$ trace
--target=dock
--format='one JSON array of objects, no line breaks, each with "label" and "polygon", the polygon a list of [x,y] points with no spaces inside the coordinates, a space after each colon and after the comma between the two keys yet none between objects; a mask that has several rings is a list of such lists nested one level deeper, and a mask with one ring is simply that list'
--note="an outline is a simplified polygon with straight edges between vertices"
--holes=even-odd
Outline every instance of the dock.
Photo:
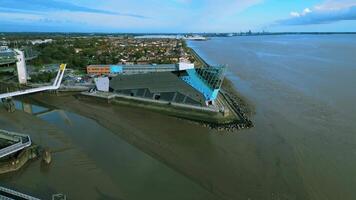
[{"label": "dock", "polygon": [[144,98],[136,97],[129,96],[115,93],[103,92],[97,91],[95,92],[82,92],[81,94],[84,96],[96,97],[97,98],[106,100],[110,102],[116,99],[120,99],[133,100],[156,104],[161,105],[168,105],[183,108],[189,109],[196,110],[211,112],[215,112],[217,113],[222,111],[215,107],[207,107],[197,106],[180,103],[166,101],[160,100],[156,100]]},{"label": "dock", "polygon": [[38,147],[37,145],[33,145],[30,136],[28,135],[2,130],[0,130],[0,174],[3,174],[16,171],[22,168],[28,161],[38,157],[39,153]]},{"label": "dock", "polygon": [[190,105],[179,103],[135,97],[113,93],[96,91],[97,92],[82,92],[79,98],[83,100],[87,99],[90,100],[96,99],[108,103],[124,105],[143,108],[158,112],[172,116],[197,122],[214,129],[231,131],[253,127],[252,123],[240,108],[237,102],[226,92],[222,91],[221,90],[217,100],[216,105],[206,107]]},{"label": "dock", "polygon": [[0,149],[0,158],[2,158],[22,150],[30,146],[31,146],[32,142],[31,141],[30,136],[18,133],[11,132],[3,130],[0,130],[0,139],[10,141],[14,144],[11,145]]}]

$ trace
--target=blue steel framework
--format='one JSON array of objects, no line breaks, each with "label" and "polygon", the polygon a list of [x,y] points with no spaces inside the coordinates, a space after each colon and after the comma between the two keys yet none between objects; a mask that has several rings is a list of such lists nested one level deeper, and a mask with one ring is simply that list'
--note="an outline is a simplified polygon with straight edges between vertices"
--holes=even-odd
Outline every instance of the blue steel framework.
[{"label": "blue steel framework", "polygon": [[226,69],[226,66],[221,66],[217,67],[213,66],[208,66],[203,68],[189,69],[185,71],[187,71],[187,75],[186,76],[182,76],[181,79],[203,94],[207,101],[214,101],[217,97],[218,93],[220,89],[224,78],[224,74]]}]

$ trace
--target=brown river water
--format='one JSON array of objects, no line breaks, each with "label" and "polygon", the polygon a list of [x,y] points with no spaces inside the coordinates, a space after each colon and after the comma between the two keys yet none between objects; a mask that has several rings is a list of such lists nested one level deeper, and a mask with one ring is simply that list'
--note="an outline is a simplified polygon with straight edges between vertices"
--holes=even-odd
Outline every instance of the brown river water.
[{"label": "brown river water", "polygon": [[30,134],[35,143],[48,147],[52,150],[53,161],[50,166],[43,165],[38,159],[17,172],[0,176],[1,185],[17,189],[48,200],[52,193],[65,193],[69,199],[259,199],[332,199],[356,199],[356,108],[355,104],[356,100],[356,35],[290,35],[288,36],[272,36],[213,38],[209,41],[188,43],[205,59],[211,64],[227,64],[229,68],[227,76],[256,112],[252,118],[256,127],[252,129],[234,132],[219,132],[182,120],[148,111],[132,108],[80,101],[71,97],[51,97],[38,95],[31,99],[17,101],[18,112],[9,115],[0,107],[0,128],[12,130]]}]

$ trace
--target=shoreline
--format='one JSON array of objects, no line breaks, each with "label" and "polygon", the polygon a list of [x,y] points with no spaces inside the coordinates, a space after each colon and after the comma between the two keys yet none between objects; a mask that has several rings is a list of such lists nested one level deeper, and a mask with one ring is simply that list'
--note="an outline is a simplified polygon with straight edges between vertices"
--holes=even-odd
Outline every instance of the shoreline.
[{"label": "shoreline", "polygon": [[[145,109],[143,110],[134,106],[130,107],[119,105],[109,105],[100,104],[79,100],[73,96],[61,96],[59,100],[55,95],[48,95],[38,94],[29,98],[43,106],[56,104],[57,109],[64,109],[93,120],[116,135],[123,139],[143,152],[144,152],[195,182],[208,191],[222,199],[230,199],[230,191],[227,191],[217,183],[212,183],[204,178],[205,176],[199,172],[200,168],[196,168],[191,159],[184,156],[186,151],[181,145],[176,146],[171,139],[172,135],[166,132],[159,133],[159,132],[152,133],[151,131],[141,131],[142,123],[137,123],[138,127],[134,126],[130,120],[137,115],[139,121],[145,121],[145,119],[140,117],[148,115],[154,117],[147,123],[159,123],[154,120],[156,117],[163,118],[169,122],[183,120],[184,126],[191,127],[201,133],[214,132],[219,133],[219,131],[204,127],[190,120],[168,116]],[[181,138],[190,137],[197,139],[196,137],[201,137],[206,140],[209,134],[188,134],[182,133],[173,137]],[[129,117],[126,116],[127,112],[131,113]]]},{"label": "shoreline", "polygon": [[[54,94],[58,96],[74,96],[79,99],[84,99],[86,100],[91,98],[95,101],[99,99],[103,100],[107,103],[119,104],[134,107],[151,110],[170,116],[192,121],[213,129],[231,131],[241,129],[250,128],[254,126],[252,121],[249,119],[253,113],[252,108],[237,90],[229,79],[225,77],[221,87],[217,100],[219,105],[216,105],[215,112],[209,111],[213,108],[205,107],[198,108],[193,106],[176,104],[172,102],[149,101],[149,102],[144,99],[135,99],[110,93],[105,96],[113,95],[120,96],[112,99],[105,97],[102,95],[91,94],[83,92],[67,90],[67,91],[43,92],[49,95]],[[210,66],[194,49],[186,45],[186,50],[190,52],[201,67],[205,67]],[[7,84],[1,84],[0,91],[9,91],[22,89],[24,87],[17,84],[5,83]]]},{"label": "shoreline", "polygon": [[[237,114],[241,111],[234,110],[229,106],[226,111],[215,110],[210,108],[189,106],[190,105],[182,105],[174,103],[168,102],[154,101],[150,101],[143,99],[128,97],[121,95],[110,94],[110,97],[106,97],[107,94],[95,93],[97,94],[86,93],[82,93],[74,96],[81,101],[86,101],[90,103],[96,103],[114,105],[118,105],[138,108],[148,110],[159,113],[165,115],[174,117],[190,121],[212,129],[223,130],[228,130],[232,131],[236,129],[241,129],[248,128],[252,127],[252,122],[250,122],[244,114]],[[219,98],[220,101],[226,101],[223,93],[220,93]]]},{"label": "shoreline", "polygon": [[[220,89],[224,92],[228,93],[232,98],[233,103],[238,106],[239,114],[242,115],[248,115],[245,117],[249,120],[255,113],[255,109],[252,105],[244,96],[240,94],[233,84],[232,81],[225,76],[224,80]],[[189,51],[191,51],[196,60],[198,60],[203,66],[209,66],[209,65],[193,48],[188,46]]]},{"label": "shoreline", "polygon": [[[51,95],[60,96],[72,96],[82,101],[89,101],[102,104],[114,104],[149,110],[169,116],[175,117],[197,123],[205,127],[207,127],[221,131],[232,131],[242,129],[250,128],[254,127],[253,122],[249,119],[252,115],[251,107],[242,98],[234,88],[231,82],[227,79],[224,79],[222,90],[221,89],[218,99],[223,106],[224,110],[211,110],[211,108],[206,107],[196,108],[192,106],[176,104],[171,102],[149,101],[141,99],[133,99],[129,97],[122,96],[111,99],[107,97],[101,97],[100,95],[96,95],[74,92],[48,92],[42,93],[42,95],[51,96]],[[57,106],[55,103],[49,106]]]}]

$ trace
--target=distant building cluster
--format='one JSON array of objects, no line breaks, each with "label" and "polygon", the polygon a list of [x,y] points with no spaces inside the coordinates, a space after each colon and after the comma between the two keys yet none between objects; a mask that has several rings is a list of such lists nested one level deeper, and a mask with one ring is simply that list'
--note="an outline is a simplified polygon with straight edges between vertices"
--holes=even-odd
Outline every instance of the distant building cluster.
[{"label": "distant building cluster", "polygon": [[87,74],[93,76],[100,76],[104,75],[108,76],[109,75],[111,76],[119,74],[136,74],[152,72],[162,72],[181,71],[190,69],[194,69],[194,64],[186,62],[181,62],[177,64],[131,64],[103,65],[91,65],[87,66]]},{"label": "distant building cluster", "polygon": [[[184,57],[191,62],[194,62],[194,58],[185,52],[183,42],[182,40],[174,39],[143,39],[127,38],[123,39],[119,38],[108,38],[107,41],[110,46],[107,47],[110,52],[117,52],[116,56],[121,64],[167,64],[178,63],[180,58]],[[105,52],[98,52],[99,54]]]}]

